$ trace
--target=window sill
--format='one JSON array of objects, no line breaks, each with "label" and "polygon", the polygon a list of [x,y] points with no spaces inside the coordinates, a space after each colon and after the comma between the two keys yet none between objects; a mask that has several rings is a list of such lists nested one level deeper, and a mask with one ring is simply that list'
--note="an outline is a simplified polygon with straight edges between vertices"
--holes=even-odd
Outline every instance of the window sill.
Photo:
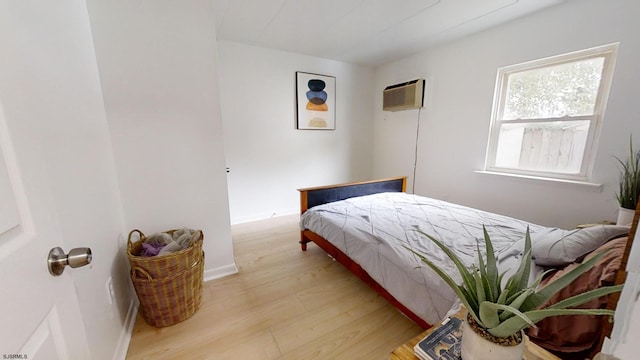
[{"label": "window sill", "polygon": [[498,176],[521,179],[528,181],[542,182],[555,183],[565,185],[583,187],[591,191],[597,192],[601,192],[603,188],[603,184],[600,184],[583,181],[560,179],[541,177],[527,175],[513,174],[490,171],[480,170],[474,171],[479,174]]}]

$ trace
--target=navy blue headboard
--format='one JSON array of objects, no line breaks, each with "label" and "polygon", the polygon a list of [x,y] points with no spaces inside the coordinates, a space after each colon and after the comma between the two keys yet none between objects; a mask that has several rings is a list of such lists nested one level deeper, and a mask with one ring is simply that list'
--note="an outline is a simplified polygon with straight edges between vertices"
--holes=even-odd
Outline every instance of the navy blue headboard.
[{"label": "navy blue headboard", "polygon": [[342,184],[337,185],[303,189],[299,189],[301,196],[301,213],[312,207],[323,204],[355,197],[384,192],[404,192],[406,188],[406,177],[393,178],[371,181]]}]

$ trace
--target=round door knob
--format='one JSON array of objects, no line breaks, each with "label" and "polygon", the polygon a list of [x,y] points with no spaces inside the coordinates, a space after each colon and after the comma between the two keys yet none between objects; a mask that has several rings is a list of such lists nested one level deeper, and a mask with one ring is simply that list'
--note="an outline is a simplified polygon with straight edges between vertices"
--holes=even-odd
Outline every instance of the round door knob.
[{"label": "round door knob", "polygon": [[84,248],[75,248],[70,250],[68,254],[64,253],[63,249],[59,247],[54,247],[49,253],[48,260],[47,260],[49,271],[53,276],[58,276],[62,274],[67,265],[73,268],[81,267],[92,262],[92,253],[90,248],[82,247]]}]

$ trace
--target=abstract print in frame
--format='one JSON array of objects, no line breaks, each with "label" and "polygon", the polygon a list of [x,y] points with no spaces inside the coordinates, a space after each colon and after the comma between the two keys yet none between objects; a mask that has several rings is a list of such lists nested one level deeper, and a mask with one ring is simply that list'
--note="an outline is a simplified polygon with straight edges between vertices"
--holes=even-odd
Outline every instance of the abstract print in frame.
[{"label": "abstract print in frame", "polygon": [[325,130],[335,130],[335,77],[310,73],[300,72],[296,72],[296,98],[297,114],[296,129]]}]

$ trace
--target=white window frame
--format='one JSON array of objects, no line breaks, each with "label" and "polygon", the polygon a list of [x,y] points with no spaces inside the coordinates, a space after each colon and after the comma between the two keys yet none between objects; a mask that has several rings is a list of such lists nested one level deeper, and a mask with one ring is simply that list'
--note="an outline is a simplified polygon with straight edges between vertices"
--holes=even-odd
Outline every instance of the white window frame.
[{"label": "white window frame", "polygon": [[[521,175],[534,177],[588,182],[596,156],[597,141],[599,140],[603,118],[611,86],[619,42],[588,49],[504,67],[498,69],[491,119],[491,123],[485,163],[485,171],[514,175]],[[559,118],[529,119],[503,120],[503,116],[506,99],[509,76],[516,73],[567,63],[583,60],[602,56],[604,60],[601,81],[596,100],[593,115],[581,116],[566,116]],[[556,121],[574,121],[576,120],[590,120],[590,124],[583,157],[579,173],[572,174],[546,171],[538,171],[523,169],[499,167],[495,165],[499,133],[502,124],[530,123]]]}]

